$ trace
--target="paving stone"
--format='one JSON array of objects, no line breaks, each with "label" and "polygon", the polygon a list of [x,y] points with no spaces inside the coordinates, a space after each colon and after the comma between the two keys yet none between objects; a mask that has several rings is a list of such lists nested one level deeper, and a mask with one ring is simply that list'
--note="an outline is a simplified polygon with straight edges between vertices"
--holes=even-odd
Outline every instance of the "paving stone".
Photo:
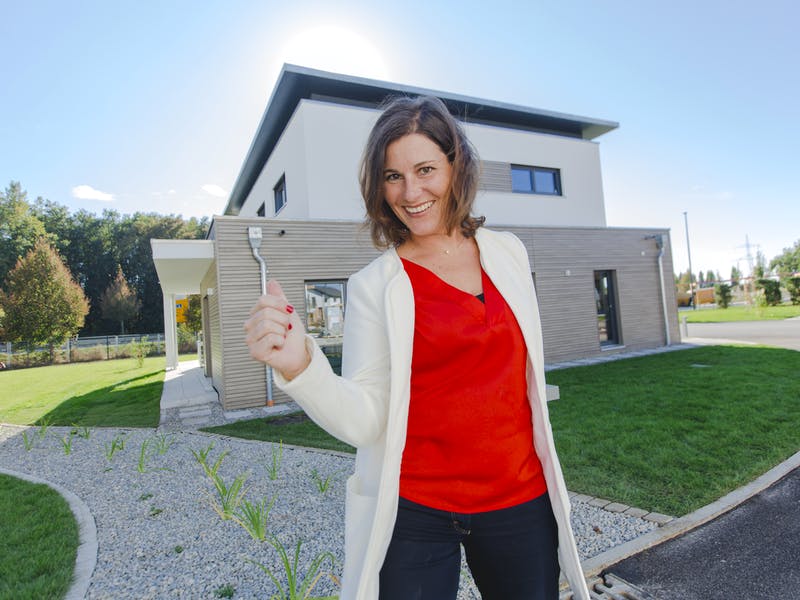
[{"label": "paving stone", "polygon": [[674,517],[654,512],[650,512],[643,516],[644,519],[653,522],[657,523],[659,525],[664,525],[675,519]]},{"label": "paving stone", "polygon": [[588,503],[592,500],[595,499],[591,496],[590,496],[583,494],[576,494],[571,498],[575,501],[579,502]]},{"label": "paving stone", "polygon": [[624,511],[624,514],[637,518],[643,518],[649,512],[639,508],[631,507]]},{"label": "paving stone", "polygon": [[629,506],[621,503],[613,502],[603,507],[607,511],[618,513],[623,513],[630,508]]},{"label": "paving stone", "polygon": [[611,501],[606,499],[600,498],[594,498],[588,502],[590,505],[595,506],[602,508],[606,507],[607,505],[611,504]]}]

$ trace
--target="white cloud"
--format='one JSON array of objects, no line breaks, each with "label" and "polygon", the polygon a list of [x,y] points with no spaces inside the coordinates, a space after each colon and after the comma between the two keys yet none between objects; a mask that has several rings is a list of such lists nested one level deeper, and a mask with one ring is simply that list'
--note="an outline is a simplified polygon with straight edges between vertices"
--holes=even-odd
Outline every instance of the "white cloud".
[{"label": "white cloud", "polygon": [[228,193],[224,189],[217,185],[213,184],[204,184],[201,189],[207,193],[213,196],[223,198],[227,197]]},{"label": "white cloud", "polygon": [[90,186],[85,184],[79,185],[72,188],[72,197],[80,199],[96,200],[110,202],[114,200],[114,196],[111,194],[97,190]]}]

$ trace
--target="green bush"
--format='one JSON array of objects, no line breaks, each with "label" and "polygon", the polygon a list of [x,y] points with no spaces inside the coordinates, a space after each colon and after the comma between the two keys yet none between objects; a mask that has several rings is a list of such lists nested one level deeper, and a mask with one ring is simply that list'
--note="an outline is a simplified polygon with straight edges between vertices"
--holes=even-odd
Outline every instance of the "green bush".
[{"label": "green bush", "polygon": [[768,306],[778,306],[781,302],[780,282],[769,279],[762,278],[757,280],[756,284],[756,288],[764,294],[759,294],[759,303]]},{"label": "green bush", "polygon": [[718,307],[723,308],[728,308],[732,298],[731,286],[723,283],[719,283],[714,286],[715,301]]},{"label": "green bush", "polygon": [[790,295],[792,305],[800,305],[800,277],[791,277],[786,280],[786,288]]},{"label": "green bush", "polygon": [[196,352],[196,343],[197,341],[196,334],[189,329],[188,325],[184,323],[180,323],[177,327],[177,340],[179,353],[186,354]]}]

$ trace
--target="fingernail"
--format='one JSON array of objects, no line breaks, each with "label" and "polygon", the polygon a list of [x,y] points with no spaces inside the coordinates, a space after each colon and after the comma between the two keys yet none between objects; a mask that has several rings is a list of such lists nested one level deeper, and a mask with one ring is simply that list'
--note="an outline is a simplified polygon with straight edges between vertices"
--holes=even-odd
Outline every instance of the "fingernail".
[{"label": "fingernail", "polygon": [[286,311],[291,314],[292,313],[294,312],[294,307],[290,304],[289,303],[286,307]]},{"label": "fingernail", "polygon": [[291,323],[289,323],[287,327],[288,330],[291,331],[293,327]]}]

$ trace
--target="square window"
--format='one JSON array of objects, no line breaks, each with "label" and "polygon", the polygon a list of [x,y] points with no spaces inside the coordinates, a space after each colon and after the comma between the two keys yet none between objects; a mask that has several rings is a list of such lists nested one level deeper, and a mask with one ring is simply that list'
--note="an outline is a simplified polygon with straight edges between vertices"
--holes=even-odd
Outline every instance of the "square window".
[{"label": "square window", "polygon": [[277,215],[280,211],[287,203],[287,199],[285,179],[285,175],[282,175],[278,182],[274,188],[274,195],[275,215]]}]

